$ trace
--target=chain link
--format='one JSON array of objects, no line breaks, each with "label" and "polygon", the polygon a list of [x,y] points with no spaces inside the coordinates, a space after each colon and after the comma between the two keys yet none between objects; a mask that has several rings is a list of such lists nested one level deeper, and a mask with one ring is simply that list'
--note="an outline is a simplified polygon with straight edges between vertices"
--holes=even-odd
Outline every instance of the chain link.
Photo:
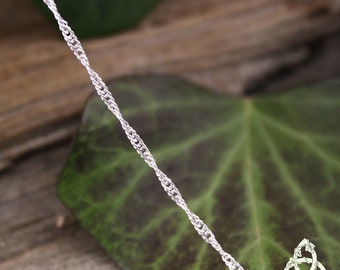
[{"label": "chain link", "polygon": [[84,50],[80,42],[68,24],[59,13],[54,0],[43,0],[44,2],[52,12],[59,25],[59,28],[66,42],[76,57],[86,69],[94,86],[97,93],[108,108],[116,117],[119,121],[127,137],[136,151],[141,157],[154,171],[163,188],[168,195],[187,215],[191,223],[199,235],[219,253],[226,266],[231,270],[243,270],[243,268],[231,255],[224,251],[213,233],[201,219],[189,209],[179,190],[168,176],[159,169],[153,156],[150,151],[141,138],[123,117],[117,104],[111,93],[101,78],[92,68]]}]

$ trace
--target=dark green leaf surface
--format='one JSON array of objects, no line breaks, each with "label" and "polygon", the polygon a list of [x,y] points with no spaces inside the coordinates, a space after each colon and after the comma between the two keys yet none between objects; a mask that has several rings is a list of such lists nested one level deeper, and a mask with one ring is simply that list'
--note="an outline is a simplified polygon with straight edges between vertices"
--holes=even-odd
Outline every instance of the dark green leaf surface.
[{"label": "dark green leaf surface", "polygon": [[[141,20],[160,0],[55,0],[56,3],[61,14],[67,21],[78,37],[83,38],[96,37],[121,31],[133,26]],[[41,10],[55,22],[50,12],[45,5],[42,0],[33,0]]]},{"label": "dark green leaf surface", "polygon": [[[224,248],[233,255],[249,270],[272,270],[283,269],[297,244],[305,237],[315,243],[319,259],[327,269],[340,269],[340,184],[339,180],[340,172],[340,83],[331,82],[311,88],[299,89],[281,94],[261,96],[254,98],[238,98],[218,95],[177,78],[152,76],[127,78],[110,83],[110,87],[125,117],[144,139],[156,158],[160,167],[173,179],[190,206],[212,229]],[[96,237],[114,260],[124,269],[140,270],[159,269],[217,270],[225,268],[219,256],[197,235],[184,214],[166,195],[152,172],[131,147],[116,120],[96,96],[92,96],[87,104],[79,133],[60,177],[59,188],[60,198],[74,213],[84,227]]]}]

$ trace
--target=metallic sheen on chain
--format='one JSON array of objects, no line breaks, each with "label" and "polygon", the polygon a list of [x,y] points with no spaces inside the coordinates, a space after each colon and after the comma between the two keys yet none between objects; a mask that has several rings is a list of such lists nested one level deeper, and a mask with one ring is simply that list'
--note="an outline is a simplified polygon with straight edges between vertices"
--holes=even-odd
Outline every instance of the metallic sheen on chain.
[{"label": "metallic sheen on chain", "polygon": [[230,270],[243,270],[243,268],[231,255],[224,251],[213,233],[201,219],[189,209],[186,203],[178,189],[172,181],[166,174],[159,169],[153,156],[148,148],[137,133],[123,117],[117,104],[111,93],[101,78],[92,68],[84,50],[80,42],[66,21],[61,16],[58,11],[54,0],[43,0],[44,2],[52,12],[59,25],[59,28],[64,38],[71,50],[77,58],[86,69],[94,86],[96,91],[108,108],[116,117],[119,121],[126,135],[137,152],[154,171],[160,182],[163,188],[171,199],[181,208],[184,210],[197,233],[220,254],[223,261]]}]

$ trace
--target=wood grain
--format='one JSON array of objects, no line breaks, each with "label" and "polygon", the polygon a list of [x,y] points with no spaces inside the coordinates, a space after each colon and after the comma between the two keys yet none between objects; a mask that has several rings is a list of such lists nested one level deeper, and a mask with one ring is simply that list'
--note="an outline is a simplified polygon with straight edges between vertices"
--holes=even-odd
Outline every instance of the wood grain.
[{"label": "wood grain", "polygon": [[29,270],[46,269],[50,270],[71,269],[85,269],[115,270],[114,264],[105,254],[92,237],[84,231],[74,222],[59,229],[56,225],[59,216],[71,216],[56,198],[56,179],[62,165],[61,160],[65,160],[69,147],[69,143],[56,146],[27,157],[16,165],[0,176],[0,189],[2,193],[0,200],[0,270]]},{"label": "wood grain", "polygon": [[[285,0],[233,0],[226,2],[222,0],[164,0],[153,13],[138,27],[122,34],[84,42],[84,46],[95,68],[107,81],[122,75],[152,73],[168,73],[177,74],[220,91],[235,93],[240,93],[277,70],[299,63],[308,57],[309,51],[305,44],[340,29],[340,14],[332,11],[333,1],[318,0],[313,10],[300,5],[296,9]],[[0,78],[0,167],[5,168],[16,158],[36,147],[38,140],[40,145],[48,145],[52,138],[57,141],[69,136],[70,130],[74,129],[86,98],[92,89],[85,71],[74,58],[51,24],[39,14],[29,0],[19,0],[15,2],[8,0],[3,0],[0,4],[0,45],[1,57]],[[322,7],[323,12],[315,14],[318,7]],[[67,129],[61,132],[66,124]]]}]

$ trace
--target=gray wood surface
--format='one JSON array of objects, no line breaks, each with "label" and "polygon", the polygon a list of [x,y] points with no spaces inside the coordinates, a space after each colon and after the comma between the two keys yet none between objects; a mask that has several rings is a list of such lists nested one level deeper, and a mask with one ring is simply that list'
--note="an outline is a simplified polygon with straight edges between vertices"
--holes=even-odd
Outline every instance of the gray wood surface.
[{"label": "gray wood surface", "polygon": [[91,236],[79,227],[77,223],[70,218],[70,213],[61,205],[56,195],[56,183],[58,174],[62,166],[62,162],[66,157],[69,147],[69,143],[65,143],[32,154],[19,162],[13,167],[0,175],[0,189],[1,193],[0,202],[0,270],[31,270],[90,269],[111,270],[116,268],[112,262]]},{"label": "gray wood surface", "polygon": [[[220,91],[232,93],[239,93],[255,86],[265,78],[280,70],[299,64],[307,59],[311,52],[308,43],[331,34],[340,29],[340,14],[334,0],[289,1],[285,0],[201,0],[164,0],[137,28],[121,34],[83,42],[93,65],[106,81],[121,75],[153,73],[167,73],[176,74]],[[0,77],[0,169],[8,166],[11,162],[25,153],[44,145],[70,137],[77,123],[75,119],[80,113],[86,98],[92,89],[85,71],[76,60],[60,38],[55,28],[36,10],[31,0],[1,0],[0,5],[0,50],[1,54]]]}]

